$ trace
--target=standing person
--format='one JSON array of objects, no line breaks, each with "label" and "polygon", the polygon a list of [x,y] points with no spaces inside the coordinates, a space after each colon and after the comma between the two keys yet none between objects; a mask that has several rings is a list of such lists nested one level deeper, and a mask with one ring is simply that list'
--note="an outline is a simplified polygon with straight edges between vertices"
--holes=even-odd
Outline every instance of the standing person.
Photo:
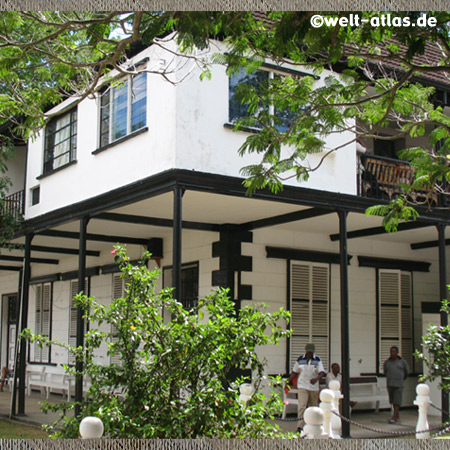
[{"label": "standing person", "polygon": [[399,421],[399,409],[401,405],[404,382],[410,372],[410,369],[408,363],[398,355],[398,347],[392,346],[390,349],[390,357],[384,362],[383,371],[387,381],[387,387],[390,405],[393,405],[393,414],[391,419],[388,422],[393,424]]},{"label": "standing person", "polygon": [[303,415],[306,408],[310,406],[317,406],[319,397],[319,383],[321,378],[326,374],[321,360],[318,356],[314,354],[315,348],[314,344],[308,343],[305,347],[305,354],[298,358],[293,367],[288,383],[292,386],[293,380],[298,376],[297,380],[298,398],[298,419],[299,419],[297,432],[302,432],[304,425]]}]

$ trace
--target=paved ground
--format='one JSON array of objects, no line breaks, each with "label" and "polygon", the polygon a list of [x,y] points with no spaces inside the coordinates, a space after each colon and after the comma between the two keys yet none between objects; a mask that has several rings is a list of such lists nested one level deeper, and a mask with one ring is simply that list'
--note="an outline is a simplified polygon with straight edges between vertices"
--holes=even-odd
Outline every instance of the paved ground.
[{"label": "paved ground", "polygon": [[[401,410],[400,414],[401,422],[394,424],[389,424],[388,421],[391,416],[391,411],[380,411],[378,414],[372,411],[353,412],[351,420],[367,427],[381,431],[381,433],[364,429],[350,424],[350,434],[352,438],[386,438],[389,436],[395,437],[395,435],[391,435],[387,432],[409,432],[413,433],[415,431],[418,417],[417,409],[409,409]],[[287,431],[295,431],[297,427],[297,421],[275,421],[281,428]],[[430,416],[428,420],[430,428],[441,424],[441,418],[436,416]]]},{"label": "paved ground", "polygon": [[[352,415],[352,420],[361,424],[372,428],[381,430],[382,434],[360,428],[352,424],[350,433],[352,438],[383,438],[388,436],[387,432],[390,431],[402,432],[406,431],[414,433],[417,421],[417,409],[407,409],[401,411],[401,422],[393,425],[387,422],[391,415],[389,411],[380,411],[377,415],[374,411],[368,412],[354,412]],[[37,392],[33,392],[30,397],[25,396],[25,407],[26,415],[14,418],[28,424],[39,426],[42,424],[50,424],[59,416],[55,413],[45,414],[40,410],[40,403],[46,399]],[[11,395],[9,391],[0,392],[0,417],[9,417],[11,406]],[[294,416],[288,416],[288,421],[275,421],[283,430],[290,431],[296,431],[297,425]],[[441,420],[439,416],[430,416],[428,419],[430,427],[441,425]],[[49,401],[52,403],[58,403],[63,401],[61,396],[51,394]]]}]

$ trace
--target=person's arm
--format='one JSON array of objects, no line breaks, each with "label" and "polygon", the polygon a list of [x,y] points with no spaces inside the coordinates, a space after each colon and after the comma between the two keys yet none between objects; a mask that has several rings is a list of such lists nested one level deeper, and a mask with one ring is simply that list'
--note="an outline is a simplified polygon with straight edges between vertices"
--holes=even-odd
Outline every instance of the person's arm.
[{"label": "person's arm", "polygon": [[318,375],[310,380],[311,384],[316,384],[314,383],[318,382],[326,375],[325,372],[323,365],[321,361],[319,361],[318,368]]}]

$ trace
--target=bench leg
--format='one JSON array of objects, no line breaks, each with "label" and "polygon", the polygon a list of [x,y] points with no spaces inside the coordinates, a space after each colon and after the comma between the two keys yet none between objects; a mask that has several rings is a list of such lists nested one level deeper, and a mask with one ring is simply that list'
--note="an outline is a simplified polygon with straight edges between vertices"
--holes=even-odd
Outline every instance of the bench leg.
[{"label": "bench leg", "polygon": [[375,411],[378,415],[379,412],[379,406],[380,402],[378,399],[376,402],[376,406]]}]

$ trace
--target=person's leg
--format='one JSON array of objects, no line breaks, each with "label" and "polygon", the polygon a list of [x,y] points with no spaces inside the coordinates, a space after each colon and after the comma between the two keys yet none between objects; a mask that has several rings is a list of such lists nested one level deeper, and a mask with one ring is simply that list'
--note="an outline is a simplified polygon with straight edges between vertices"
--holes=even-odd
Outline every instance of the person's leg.
[{"label": "person's leg", "polygon": [[310,392],[305,389],[298,389],[298,428],[303,429],[305,423],[303,418],[304,412],[308,405],[309,397],[309,393]]},{"label": "person's leg", "polygon": [[402,394],[403,388],[396,388],[394,392],[393,393],[393,415],[392,419],[398,421],[399,421],[399,409],[402,402]]},{"label": "person's leg", "polygon": [[308,407],[313,406],[318,406],[319,402],[319,391],[308,391],[309,396],[308,397]]}]

